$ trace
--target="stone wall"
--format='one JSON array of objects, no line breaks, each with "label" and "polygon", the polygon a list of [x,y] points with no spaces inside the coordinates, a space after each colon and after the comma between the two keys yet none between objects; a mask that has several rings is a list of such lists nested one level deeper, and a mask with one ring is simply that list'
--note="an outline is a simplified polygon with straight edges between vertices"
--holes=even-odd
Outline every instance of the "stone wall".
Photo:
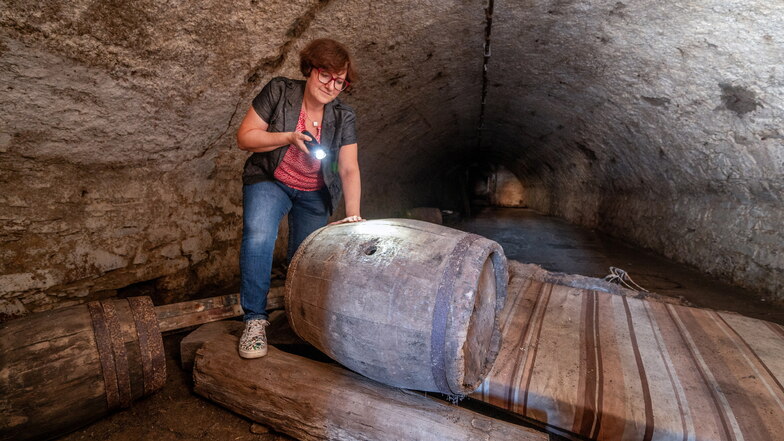
[{"label": "stone wall", "polygon": [[297,53],[311,39],[328,36],[346,43],[355,54],[362,79],[343,99],[357,109],[363,188],[363,214],[367,217],[396,216],[409,207],[437,204],[445,171],[439,166],[451,155],[464,156],[467,149],[475,147],[481,88],[481,56],[486,6],[480,1],[429,1],[425,2],[325,0],[219,2],[77,0],[66,2],[8,0],[0,10],[0,177],[0,314],[5,317],[117,295],[151,294],[158,304],[237,287],[239,238],[241,234],[241,168],[247,154],[236,148],[234,133],[252,98],[270,78],[281,75],[299,78]]},{"label": "stone wall", "polygon": [[780,298],[784,297],[784,65],[784,3],[771,1],[622,2],[615,0],[567,1],[533,1],[522,4],[495,0],[482,150],[494,162],[505,164],[523,181],[527,206],[592,227],[597,227],[724,279]]},{"label": "stone wall", "polygon": [[[406,2],[402,1],[316,0],[223,2],[79,0],[61,2],[6,0],[0,11],[0,305],[0,318],[117,295],[152,294],[157,304],[236,288],[241,216],[240,171],[247,154],[236,149],[234,133],[253,96],[274,75],[297,76],[297,52],[311,39],[331,35],[354,50],[363,80],[342,98],[357,109],[363,188],[363,214],[367,217],[399,216],[417,205],[459,209],[466,164],[477,158],[505,166],[521,179],[526,205],[629,239],[733,282],[781,296],[784,270],[784,129],[784,4],[771,1],[623,2],[611,0],[494,1],[489,51],[484,51],[487,0]],[[484,74],[483,55],[491,56]]]}]

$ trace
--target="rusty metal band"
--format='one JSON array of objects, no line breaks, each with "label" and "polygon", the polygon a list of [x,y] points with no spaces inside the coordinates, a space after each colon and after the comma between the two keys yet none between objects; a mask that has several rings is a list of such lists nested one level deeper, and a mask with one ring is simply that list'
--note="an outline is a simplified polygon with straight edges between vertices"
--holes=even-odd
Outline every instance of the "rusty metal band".
[{"label": "rusty metal band", "polygon": [[166,379],[165,359],[162,338],[159,330],[157,317],[150,297],[132,297],[127,299],[130,305],[135,325],[141,357],[145,396],[163,387]]},{"label": "rusty metal band", "polygon": [[118,408],[120,404],[113,352],[111,346],[111,342],[106,324],[102,307],[98,301],[94,301],[87,304],[88,310],[91,316],[93,331],[103,374],[107,404],[107,409],[110,410]]},{"label": "rusty metal band", "polygon": [[117,379],[120,407],[125,408],[130,407],[132,400],[131,386],[129,368],[122,332],[116,310],[113,304],[109,301],[101,301],[105,318],[108,329],[115,361],[115,372]]},{"label": "rusty metal band", "polygon": [[453,295],[455,278],[462,265],[467,250],[480,236],[473,234],[466,234],[456,245],[447,258],[445,269],[438,287],[433,313],[433,319],[431,335],[431,350],[430,354],[431,364],[431,371],[436,386],[440,392],[450,395],[456,395],[461,391],[452,391],[449,385],[446,370],[446,356],[445,352],[446,336],[446,331],[450,301]]}]

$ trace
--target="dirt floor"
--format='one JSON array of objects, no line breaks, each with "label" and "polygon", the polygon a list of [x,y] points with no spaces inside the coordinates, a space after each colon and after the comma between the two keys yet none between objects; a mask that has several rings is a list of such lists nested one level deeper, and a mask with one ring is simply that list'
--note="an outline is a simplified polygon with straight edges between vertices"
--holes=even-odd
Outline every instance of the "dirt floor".
[{"label": "dirt floor", "polygon": [[[645,250],[633,247],[593,231],[574,226],[555,218],[542,216],[530,210],[514,209],[487,209],[474,218],[451,225],[483,235],[501,243],[510,259],[539,264],[547,270],[601,277],[607,274],[610,265],[626,269],[637,283],[660,294],[683,297],[695,305],[733,311],[784,324],[784,306],[754,293],[718,282],[694,270]],[[251,440],[258,441],[291,440],[287,436],[273,432],[194,394],[190,374],[180,368],[179,343],[188,333],[177,333],[163,337],[167,358],[167,382],[163,389],[149,397],[136,401],[131,408],[114,414],[59,439],[64,441],[91,440],[135,441],[140,440]]]},{"label": "dirt floor", "polygon": [[272,432],[267,428],[235,414],[193,393],[190,373],[181,369],[179,347],[181,341],[188,333],[178,333],[164,337],[164,345],[167,357],[167,380],[164,388],[153,395],[134,402],[131,408],[118,412],[87,427],[58,439],[65,441],[90,440],[135,441],[144,440],[166,441],[203,440],[266,441],[293,440],[288,436]]}]

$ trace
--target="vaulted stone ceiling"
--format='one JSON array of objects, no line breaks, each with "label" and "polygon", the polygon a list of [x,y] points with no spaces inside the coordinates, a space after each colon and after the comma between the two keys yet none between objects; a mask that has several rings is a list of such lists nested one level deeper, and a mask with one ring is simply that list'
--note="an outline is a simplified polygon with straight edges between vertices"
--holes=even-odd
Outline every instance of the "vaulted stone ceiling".
[{"label": "vaulted stone ceiling", "polygon": [[0,314],[15,315],[114,295],[149,291],[168,293],[167,301],[235,283],[241,223],[240,172],[246,154],[235,147],[234,133],[253,96],[274,75],[298,77],[297,52],[311,39],[330,35],[354,50],[363,80],[343,99],[357,109],[363,179],[363,214],[368,217],[400,216],[406,208],[424,205],[457,208],[466,165],[476,161],[505,165],[522,180],[530,207],[604,229],[738,283],[772,293],[781,291],[784,250],[782,232],[784,60],[784,11],[780,3],[703,1],[680,6],[610,1],[494,1],[490,16],[487,1],[432,1],[424,2],[328,0],[217,2],[76,0],[64,3],[6,0],[0,11],[0,214]]},{"label": "vaulted stone ceiling", "polygon": [[607,231],[733,282],[781,296],[784,285],[784,6],[781,2],[704,0],[695,2],[539,1],[520,3],[499,0],[494,5],[486,116],[482,152],[513,170],[527,188],[527,203],[538,210]]}]

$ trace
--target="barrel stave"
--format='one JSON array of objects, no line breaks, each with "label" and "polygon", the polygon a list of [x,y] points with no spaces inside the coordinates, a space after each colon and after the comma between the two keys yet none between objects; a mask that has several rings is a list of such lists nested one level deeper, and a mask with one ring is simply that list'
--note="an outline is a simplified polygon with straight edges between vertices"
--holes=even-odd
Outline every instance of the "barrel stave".
[{"label": "barrel stave", "polygon": [[[302,337],[332,357],[337,358],[348,367],[363,373],[370,378],[385,378],[387,383],[395,386],[425,389],[432,387],[430,367],[414,357],[406,357],[402,347],[426,354],[430,352],[430,331],[421,329],[421,324],[432,320],[433,273],[443,271],[439,249],[449,249],[455,238],[415,228],[408,230],[406,242],[392,229],[372,228],[364,231],[342,233],[337,231],[325,241],[316,236],[306,245],[308,252],[307,259],[298,259],[291,267],[297,277],[289,277],[289,288],[304,293],[296,297],[290,308],[301,320],[294,328]],[[395,341],[385,340],[385,336],[395,336]],[[415,387],[410,384],[412,378],[417,380]],[[374,328],[376,332],[368,334],[368,330]],[[366,271],[356,271],[360,267]]]},{"label": "barrel stave", "polygon": [[[435,353],[443,359],[441,375],[450,377],[448,387],[452,393],[468,393],[489,370],[500,342],[497,318],[505,298],[506,264],[502,249],[495,242],[445,227],[409,220],[394,220],[332,226],[317,231],[306,239],[292,261],[286,287],[286,304],[292,327],[301,337],[351,369],[390,385],[415,389],[443,391],[446,386],[436,386],[430,355]],[[446,302],[446,340],[437,342],[443,351],[432,351],[435,301],[440,289]],[[471,321],[477,300],[480,306],[483,330]],[[482,277],[485,293],[477,296]]]},{"label": "barrel stave", "polygon": [[3,398],[0,413],[4,421],[0,430],[0,440],[23,439],[44,437],[54,426],[60,431],[67,431],[79,427],[72,421],[90,419],[93,414],[100,412],[107,402],[103,393],[101,368],[95,349],[89,315],[84,306],[77,306],[42,313],[8,322],[0,329],[1,350],[4,360],[0,382],[0,394]]},{"label": "barrel stave", "polygon": [[[374,333],[366,332],[368,323],[355,317],[344,317],[343,319],[329,321],[325,330],[332,337],[333,343],[330,347],[331,352],[339,356],[341,363],[347,367],[375,379],[384,378],[387,385],[413,389],[425,389],[431,386],[430,367],[422,363],[420,354],[426,354],[429,350],[429,334],[418,330],[410,330],[391,325],[383,325],[373,324]],[[394,336],[394,344],[380,345],[378,341],[385,337]],[[406,348],[405,352],[389,348]],[[355,332],[363,328],[365,332]]]},{"label": "barrel stave", "polygon": [[[107,394],[107,378],[117,383],[126,380],[128,397],[132,400],[161,387],[165,378],[165,367],[163,358],[142,357],[142,351],[162,355],[162,340],[156,323],[144,323],[145,331],[155,338],[148,338],[147,346],[141,349],[137,336],[137,328],[128,299],[90,303],[41,313],[3,323],[0,329],[0,440],[44,439],[63,434],[95,421],[117,407],[119,403],[111,404]],[[99,350],[91,306],[93,310],[111,313],[99,316],[105,329],[113,328],[111,335],[107,332],[108,346]],[[133,302],[148,315],[153,314],[152,303],[147,299]],[[145,389],[144,365],[156,374]],[[105,373],[100,354],[102,349],[109,362],[110,371]],[[122,353],[125,358],[125,364],[114,362]]]}]

